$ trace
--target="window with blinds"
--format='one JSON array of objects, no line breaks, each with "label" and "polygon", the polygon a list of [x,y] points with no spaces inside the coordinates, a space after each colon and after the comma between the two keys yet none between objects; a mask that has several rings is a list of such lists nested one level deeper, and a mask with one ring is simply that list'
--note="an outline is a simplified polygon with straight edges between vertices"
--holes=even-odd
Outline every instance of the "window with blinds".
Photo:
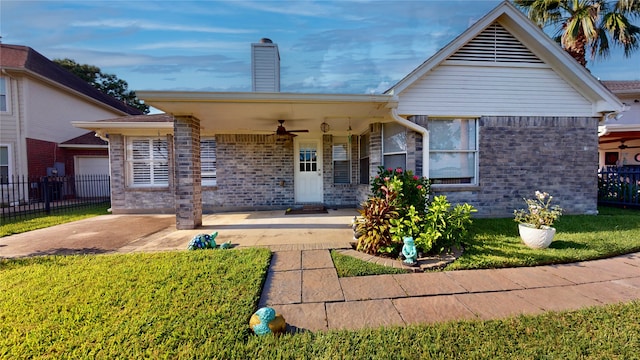
[{"label": "window with blinds", "polygon": [[429,131],[429,177],[433,184],[477,184],[478,149],[477,120],[471,119],[429,118],[427,127]]},{"label": "window with blinds", "polygon": [[127,145],[127,154],[128,182],[130,186],[167,186],[169,182],[168,163],[168,140],[161,138],[128,138]]},{"label": "window with blinds", "polygon": [[348,137],[333,137],[332,157],[333,161],[333,173],[334,183],[339,184],[348,184],[351,182],[350,175],[349,146]]},{"label": "window with blinds", "polygon": [[216,161],[216,143],[215,139],[204,139],[200,141],[201,163],[201,177],[203,186],[215,186],[217,183],[217,179],[216,170],[217,166]]}]

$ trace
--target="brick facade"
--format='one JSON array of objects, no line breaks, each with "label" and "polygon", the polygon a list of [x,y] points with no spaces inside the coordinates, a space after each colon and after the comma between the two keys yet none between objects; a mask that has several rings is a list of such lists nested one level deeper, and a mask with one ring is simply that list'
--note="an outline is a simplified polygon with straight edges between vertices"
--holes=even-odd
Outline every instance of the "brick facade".
[{"label": "brick facade", "polygon": [[216,211],[259,210],[285,209],[294,205],[294,169],[293,138],[288,136],[226,134],[216,135],[217,153],[217,187],[206,187],[203,194],[204,208],[205,212]]},{"label": "brick facade", "polygon": [[110,134],[109,139],[110,159],[111,167],[110,171],[111,183],[111,198],[112,214],[119,214],[152,213],[165,214],[175,214],[174,180],[172,175],[173,173],[173,137],[168,136],[169,144],[169,187],[164,187],[132,188],[127,186],[126,153],[126,149],[125,136],[118,134]]},{"label": "brick facade", "polygon": [[27,152],[28,172],[28,176],[47,176],[47,168],[54,167],[55,162],[65,163],[65,158],[63,150],[59,148],[57,143],[53,142],[27,138],[26,141]]},{"label": "brick facade", "polygon": [[200,123],[198,119],[188,116],[175,117],[174,126],[174,158],[175,167],[174,171],[175,191],[176,229],[191,229],[196,228],[202,225],[202,197],[201,174],[200,149]]},{"label": "brick facade", "polygon": [[447,191],[443,188],[435,188],[434,194],[445,194],[452,203],[468,202],[478,209],[477,216],[488,217],[511,217],[514,210],[525,207],[523,197],[532,198],[536,190],[548,192],[554,197],[555,202],[569,214],[597,214],[597,196],[598,142],[597,130],[598,118],[546,117],[482,117],[479,121],[479,184],[459,191]]},{"label": "brick facade", "polygon": [[[522,197],[531,197],[536,190],[550,192],[567,213],[595,213],[597,209],[597,118],[545,117],[483,117],[478,120],[479,132],[479,184],[452,188],[434,186],[434,194],[445,194],[452,203],[470,203],[478,209],[477,217],[510,217],[515,209],[524,207]],[[294,197],[294,167],[293,138],[264,135],[221,134],[216,136],[217,150],[217,185],[199,190],[199,158],[199,128],[183,119],[175,128],[176,138],[176,151],[186,154],[175,162],[178,168],[175,172],[176,190],[171,179],[169,188],[126,189],[124,137],[117,135],[110,136],[112,175],[112,205],[115,213],[136,212],[172,212],[175,204],[181,203],[183,216],[197,222],[202,212],[285,209],[296,205]],[[334,184],[332,170],[332,136],[323,135],[323,168],[324,204],[328,207],[358,207],[369,195],[370,185],[359,184],[358,153],[358,141],[351,141],[352,184]],[[382,127],[380,123],[370,124],[370,176],[375,176],[382,161]],[[421,176],[422,166],[421,134],[409,130],[407,160],[408,168]],[[200,196],[202,208],[191,205],[199,203]]]}]

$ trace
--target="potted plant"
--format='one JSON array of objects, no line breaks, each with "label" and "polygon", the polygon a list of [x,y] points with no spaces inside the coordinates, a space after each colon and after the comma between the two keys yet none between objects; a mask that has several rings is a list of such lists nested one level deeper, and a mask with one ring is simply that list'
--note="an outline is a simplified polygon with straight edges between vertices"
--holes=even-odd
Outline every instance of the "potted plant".
[{"label": "potted plant", "polygon": [[519,232],[520,236],[526,245],[532,248],[547,248],[553,240],[556,230],[552,225],[562,214],[562,209],[556,205],[550,205],[553,197],[545,192],[535,191],[535,199],[523,199],[527,205],[527,209],[514,210],[515,221],[519,223]]}]

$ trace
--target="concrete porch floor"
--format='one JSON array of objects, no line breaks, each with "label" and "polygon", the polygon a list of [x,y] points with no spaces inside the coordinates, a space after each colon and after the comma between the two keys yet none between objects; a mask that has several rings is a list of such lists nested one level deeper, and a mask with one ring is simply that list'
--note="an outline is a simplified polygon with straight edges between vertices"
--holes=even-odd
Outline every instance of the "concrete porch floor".
[{"label": "concrete porch floor", "polygon": [[268,247],[273,250],[349,248],[352,236],[351,220],[359,213],[354,209],[330,209],[325,214],[285,215],[285,210],[223,213],[203,215],[203,226],[193,230],[175,230],[175,215],[105,215],[0,238],[0,258],[7,257],[84,253],[98,253],[185,250],[192,237],[198,234],[218,231],[217,244],[229,241],[236,247],[252,247],[257,246]]}]

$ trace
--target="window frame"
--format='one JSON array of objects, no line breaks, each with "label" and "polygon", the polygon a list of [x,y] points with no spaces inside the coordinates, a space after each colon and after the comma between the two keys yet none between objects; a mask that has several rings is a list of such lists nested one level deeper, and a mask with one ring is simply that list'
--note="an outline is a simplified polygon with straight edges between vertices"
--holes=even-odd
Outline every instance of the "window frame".
[{"label": "window frame", "polygon": [[[364,185],[369,185],[371,181],[370,170],[371,165],[370,160],[370,156],[371,151],[370,147],[371,139],[371,132],[366,132],[358,136],[358,156],[359,176],[358,183]],[[366,154],[363,154],[362,148],[363,144],[362,145],[363,138],[367,138],[366,150],[367,148]],[[367,165],[366,168],[366,173],[362,171],[364,170],[362,165],[365,160]],[[362,181],[366,179],[366,183]]]},{"label": "window frame", "polygon": [[[127,174],[127,186],[133,188],[147,188],[145,187],[157,188],[168,187],[170,175],[169,171],[170,143],[168,137],[156,137],[135,136],[133,137],[126,137],[125,155],[125,159]],[[146,159],[133,159],[133,145],[134,141],[140,141],[145,140],[148,144],[150,157]],[[147,164],[149,167],[149,183],[134,183],[135,179],[135,173],[134,164]],[[166,159],[162,160],[154,159],[154,141],[159,141],[163,141],[166,145]],[[155,170],[154,165],[158,164],[164,164],[166,168],[166,182],[159,180],[155,180],[161,176],[155,176],[156,174],[161,175],[162,173]]]},{"label": "window frame", "polygon": [[[401,124],[394,122],[388,122],[382,124],[381,138],[382,156],[382,163],[383,167],[388,168],[390,167],[397,168],[400,166],[390,166],[386,164],[386,160],[388,156],[402,155],[404,156],[404,164],[400,167],[404,170],[406,170],[407,162],[408,145],[407,141],[408,133],[407,128]],[[404,131],[405,136],[404,140],[404,151],[393,151],[387,152],[385,148],[385,127],[392,125],[400,127],[405,130]]]},{"label": "window frame", "polygon": [[7,164],[1,164],[0,162],[0,167],[5,166],[7,167],[7,182],[12,182],[8,180],[11,179],[13,174],[12,157],[12,148],[11,144],[0,143],[0,148],[6,148],[7,150]]},{"label": "window frame", "polygon": [[[348,136],[332,136],[332,160],[333,184],[343,185],[347,185],[352,183],[351,174],[351,152],[349,138]],[[336,163],[338,162],[342,164],[346,163],[347,173],[347,182],[338,182],[336,178]],[[344,149],[346,150],[346,160],[335,160],[335,151],[336,145],[344,145]]]},{"label": "window frame", "polygon": [[[217,142],[215,137],[207,137],[205,138],[201,138],[200,143],[200,150],[201,172],[201,186],[217,186]],[[213,156],[210,158],[205,158],[203,152],[204,146],[202,144],[206,142],[213,142]],[[208,172],[204,170],[205,163],[213,163],[213,171]],[[208,178],[209,179],[205,180],[205,174],[207,174]],[[213,159],[211,160],[205,160],[206,159]]]},{"label": "window frame", "polygon": [[[10,113],[11,108],[10,103],[10,83],[9,78],[0,76],[0,113]],[[4,109],[2,108],[4,102]],[[1,90],[4,88],[4,91]]]},{"label": "window frame", "polygon": [[[428,155],[429,157],[429,172],[428,176],[433,186],[450,188],[474,186],[479,185],[479,123],[480,117],[448,116],[429,116],[427,122],[427,128],[429,132],[429,138],[433,140],[434,134],[430,127],[431,121],[440,121],[444,120],[448,121],[455,120],[460,120],[469,122],[473,121],[474,125],[474,148],[465,150],[435,150],[431,149],[432,141],[429,141]],[[436,180],[445,178],[434,178],[431,174],[432,169],[431,162],[431,153],[456,154],[473,154],[473,174],[470,182],[466,183],[440,183]],[[458,180],[462,178],[454,178]]]}]

